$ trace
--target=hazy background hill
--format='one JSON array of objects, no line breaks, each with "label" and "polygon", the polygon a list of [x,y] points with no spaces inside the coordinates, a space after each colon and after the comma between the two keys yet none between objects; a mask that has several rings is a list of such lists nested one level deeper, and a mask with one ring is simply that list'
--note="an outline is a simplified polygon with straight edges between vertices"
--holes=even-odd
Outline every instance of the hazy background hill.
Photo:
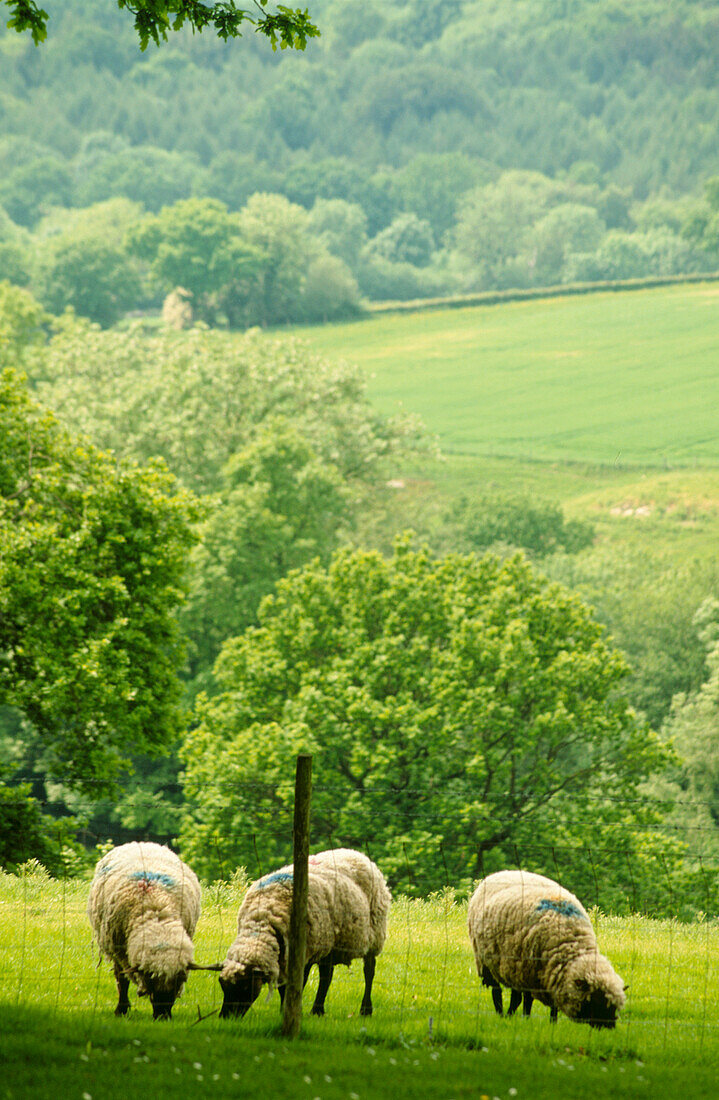
[{"label": "hazy background hill", "polygon": [[[173,34],[164,47],[141,54],[130,21],[110,4],[72,0],[50,3],[50,37],[41,49],[8,29],[0,29],[0,221],[0,276],[30,286],[50,310],[68,305],[106,325],[130,308],[157,307],[172,285],[190,286],[184,270],[138,285],[137,265],[116,272],[106,305],[76,287],[106,278],[107,254],[79,274],[77,257],[47,242],[68,232],[71,222],[58,209],[95,211],[72,219],[72,233],[112,238],[116,253],[127,247],[126,229],[145,215],[191,197],[218,200],[235,216],[256,192],[280,194],[294,206],[282,215],[283,235],[299,226],[309,241],[301,266],[312,271],[307,292],[278,304],[238,305],[222,287],[216,301],[199,306],[198,315],[235,326],[330,318],[353,313],[364,299],[408,299],[480,290],[711,271],[719,267],[719,190],[716,186],[719,116],[719,14],[713,2],[647,0],[397,0],[317,0],[310,8],[323,33],[305,52],[272,53],[265,39],[249,35],[227,45],[210,35]],[[138,205],[108,214],[95,206],[119,197]],[[243,228],[244,242],[265,241]],[[278,220],[277,206],[260,220]]]}]

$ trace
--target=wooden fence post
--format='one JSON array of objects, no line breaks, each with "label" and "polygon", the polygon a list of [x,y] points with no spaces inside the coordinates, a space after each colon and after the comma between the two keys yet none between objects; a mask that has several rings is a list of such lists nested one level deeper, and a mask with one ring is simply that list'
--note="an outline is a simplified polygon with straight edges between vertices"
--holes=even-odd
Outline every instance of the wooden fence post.
[{"label": "wooden fence post", "polygon": [[297,757],[295,791],[293,849],[293,898],[289,929],[287,973],[282,1022],[282,1034],[290,1039],[299,1036],[301,1022],[303,981],[306,951],[308,890],[309,832],[311,793],[312,755],[302,754]]}]

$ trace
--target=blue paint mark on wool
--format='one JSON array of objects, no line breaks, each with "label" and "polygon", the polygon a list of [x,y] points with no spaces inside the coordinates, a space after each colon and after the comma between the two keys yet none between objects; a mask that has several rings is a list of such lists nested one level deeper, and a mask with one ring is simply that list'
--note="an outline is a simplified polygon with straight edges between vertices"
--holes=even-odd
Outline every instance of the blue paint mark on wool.
[{"label": "blue paint mark on wool", "polygon": [[551,899],[546,898],[541,900],[537,907],[537,911],[541,912],[550,911],[554,912],[566,917],[574,917],[582,919],[587,919],[582,911],[572,902],[565,900],[556,901]]},{"label": "blue paint mark on wool", "polygon": [[159,882],[164,886],[170,888],[175,885],[175,880],[169,875],[165,873],[146,870],[132,872],[129,877],[134,880],[145,882],[149,884],[153,882]]},{"label": "blue paint mark on wool", "polygon": [[261,889],[274,883],[279,882],[285,883],[293,881],[293,873],[291,872],[278,871],[268,875],[254,884],[257,889]]}]

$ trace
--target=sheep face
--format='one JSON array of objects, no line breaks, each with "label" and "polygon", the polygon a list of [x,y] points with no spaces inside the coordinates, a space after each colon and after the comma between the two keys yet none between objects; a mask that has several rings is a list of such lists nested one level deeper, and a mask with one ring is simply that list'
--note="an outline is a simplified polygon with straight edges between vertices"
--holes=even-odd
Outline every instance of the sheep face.
[{"label": "sheep face", "polygon": [[626,1000],[623,983],[604,956],[579,958],[567,971],[561,992],[556,998],[557,1007],[576,1022],[584,1022],[595,1028],[615,1029],[618,1014]]},{"label": "sheep face", "polygon": [[137,983],[139,996],[149,996],[153,1009],[153,1016],[155,1020],[171,1018],[172,1009],[177,998],[181,993],[187,978],[186,972],[181,970],[171,975],[158,975],[145,972],[137,975]]},{"label": "sheep face", "polygon": [[231,978],[221,976],[219,980],[224,995],[223,1004],[220,1010],[220,1018],[230,1018],[244,1015],[258,997],[266,979],[262,972],[254,969],[234,973]]}]

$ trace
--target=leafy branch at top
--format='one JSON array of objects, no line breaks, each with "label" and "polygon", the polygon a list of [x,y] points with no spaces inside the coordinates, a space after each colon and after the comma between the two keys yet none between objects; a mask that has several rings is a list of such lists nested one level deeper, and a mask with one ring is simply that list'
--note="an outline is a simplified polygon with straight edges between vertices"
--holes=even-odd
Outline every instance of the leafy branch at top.
[{"label": "leafy branch at top", "polygon": [[[195,31],[200,32],[208,26],[213,27],[220,38],[224,40],[241,36],[241,24],[248,23],[270,40],[273,50],[278,47],[305,50],[308,38],[319,36],[320,31],[311,20],[307,9],[293,8],[278,4],[275,12],[266,11],[268,0],[253,0],[256,11],[237,7],[234,0],[224,0],[209,4],[195,0],[117,0],[119,9],[127,9],[134,17],[134,26],[139,36],[141,49],[145,50],[151,39],[159,46],[162,40],[167,40],[169,30],[177,31],[186,23]],[[29,30],[36,46],[46,39],[48,14],[32,0],[4,0],[13,11],[7,25],[21,32]]]}]

